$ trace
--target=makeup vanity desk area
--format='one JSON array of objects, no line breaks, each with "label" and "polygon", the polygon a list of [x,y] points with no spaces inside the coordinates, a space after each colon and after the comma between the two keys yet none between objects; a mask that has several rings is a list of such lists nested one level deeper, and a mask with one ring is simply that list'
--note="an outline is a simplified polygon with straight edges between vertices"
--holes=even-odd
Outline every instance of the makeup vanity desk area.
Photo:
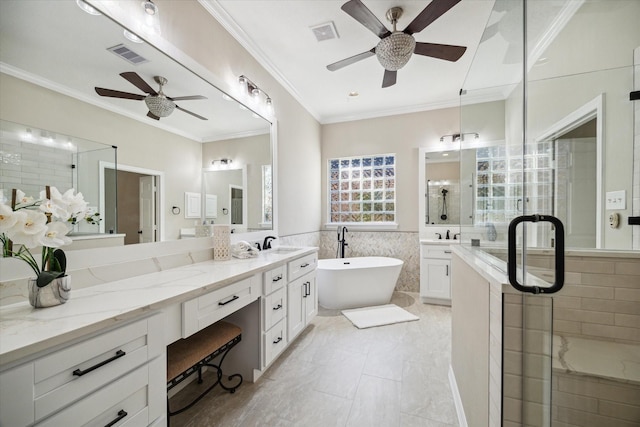
[{"label": "makeup vanity desk area", "polygon": [[0,307],[0,426],[116,425],[121,426],[145,425],[166,426],[166,345],[184,338],[224,318],[242,328],[242,339],[225,360],[226,371],[241,373],[246,381],[255,381],[317,313],[317,290],[315,284],[315,271],[317,264],[317,248],[275,249],[250,259],[232,259],[228,261],[207,261],[72,291],[70,300],[64,305],[35,310],[27,302]]}]

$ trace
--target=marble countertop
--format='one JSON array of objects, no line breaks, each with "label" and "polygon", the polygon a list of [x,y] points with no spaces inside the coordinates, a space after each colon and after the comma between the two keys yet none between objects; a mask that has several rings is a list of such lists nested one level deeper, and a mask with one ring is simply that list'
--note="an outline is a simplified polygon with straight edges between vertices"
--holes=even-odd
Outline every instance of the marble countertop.
[{"label": "marble countertop", "polygon": [[55,346],[115,324],[120,321],[134,318],[150,312],[183,302],[270,269],[276,265],[318,251],[313,246],[291,251],[264,251],[256,258],[221,261],[213,260],[138,276],[72,291],[68,302],[54,307],[35,309],[27,302],[0,307],[0,365],[8,364]]},{"label": "marble countertop", "polygon": [[420,243],[422,244],[435,245],[456,245],[460,244],[460,240],[454,239],[420,239]]}]

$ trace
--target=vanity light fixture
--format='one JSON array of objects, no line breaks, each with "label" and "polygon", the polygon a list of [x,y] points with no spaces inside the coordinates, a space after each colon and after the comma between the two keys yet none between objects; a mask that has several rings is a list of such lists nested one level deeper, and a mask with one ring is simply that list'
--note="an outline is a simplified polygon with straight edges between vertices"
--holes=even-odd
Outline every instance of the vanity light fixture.
[{"label": "vanity light fixture", "polygon": [[264,95],[265,99],[265,104],[268,110],[272,111],[273,107],[273,103],[271,98],[265,91],[260,88],[243,74],[238,77],[238,81],[242,88],[244,90],[253,98],[259,98],[260,94]]},{"label": "vanity light fixture", "polygon": [[101,15],[101,13],[99,12],[94,8],[82,0],[76,0],[76,4],[85,12],[92,15],[97,16]]},{"label": "vanity light fixture", "polygon": [[464,141],[465,134],[466,135],[473,135],[475,140],[479,139],[479,134],[474,132],[470,133],[464,133],[460,134],[460,133],[444,135],[440,138],[440,142],[444,142],[445,138],[450,137],[451,137],[451,142],[455,142]]},{"label": "vanity light fixture", "polygon": [[[232,162],[232,159],[226,158],[223,158],[219,159],[215,159],[211,161],[211,164],[214,168],[225,169],[229,168]],[[216,162],[219,162],[219,165],[216,165]]]}]

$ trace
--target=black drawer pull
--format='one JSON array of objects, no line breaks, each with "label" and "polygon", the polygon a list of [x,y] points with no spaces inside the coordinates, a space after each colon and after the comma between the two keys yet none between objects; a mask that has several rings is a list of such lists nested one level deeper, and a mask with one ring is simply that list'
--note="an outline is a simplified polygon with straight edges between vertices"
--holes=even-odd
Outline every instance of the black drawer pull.
[{"label": "black drawer pull", "polygon": [[445,254],[449,254],[453,251],[449,250],[445,250],[444,252]]},{"label": "black drawer pull", "polygon": [[273,344],[277,344],[282,341],[282,337],[278,337],[274,342],[273,340]]},{"label": "black drawer pull", "polygon": [[282,304],[279,304],[275,307],[273,307],[273,310],[276,311],[282,308]]},{"label": "black drawer pull", "polygon": [[280,275],[274,278],[272,278],[272,282],[276,282],[282,280],[282,275]]},{"label": "black drawer pull", "polygon": [[238,297],[240,296],[234,295],[233,297],[225,302],[219,302],[218,304],[219,306],[223,306],[232,302],[240,298]]},{"label": "black drawer pull", "polygon": [[74,370],[73,373],[74,376],[82,376],[107,364],[117,359],[126,355],[126,352],[122,351],[123,350],[118,350],[114,356],[84,370],[78,369]]},{"label": "black drawer pull", "polygon": [[129,414],[124,410],[120,410],[117,415],[119,416],[104,427],[111,427],[127,416]]},{"label": "black drawer pull", "polygon": [[309,266],[309,265],[310,264],[307,263],[303,264],[299,267],[304,268],[305,268]]}]

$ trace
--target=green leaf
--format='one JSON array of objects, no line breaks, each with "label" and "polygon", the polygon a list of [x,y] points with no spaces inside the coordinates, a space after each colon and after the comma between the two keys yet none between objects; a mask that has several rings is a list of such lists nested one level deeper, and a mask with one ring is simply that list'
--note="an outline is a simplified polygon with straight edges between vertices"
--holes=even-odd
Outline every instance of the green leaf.
[{"label": "green leaf", "polygon": [[57,268],[62,274],[63,276],[66,272],[66,268],[67,264],[66,256],[63,250],[61,249],[56,249],[53,253],[53,255],[57,262],[59,268]]},{"label": "green leaf", "polygon": [[51,271],[42,271],[37,277],[36,283],[38,287],[43,287],[47,285],[53,281],[55,279],[64,275],[64,273],[63,272]]}]

